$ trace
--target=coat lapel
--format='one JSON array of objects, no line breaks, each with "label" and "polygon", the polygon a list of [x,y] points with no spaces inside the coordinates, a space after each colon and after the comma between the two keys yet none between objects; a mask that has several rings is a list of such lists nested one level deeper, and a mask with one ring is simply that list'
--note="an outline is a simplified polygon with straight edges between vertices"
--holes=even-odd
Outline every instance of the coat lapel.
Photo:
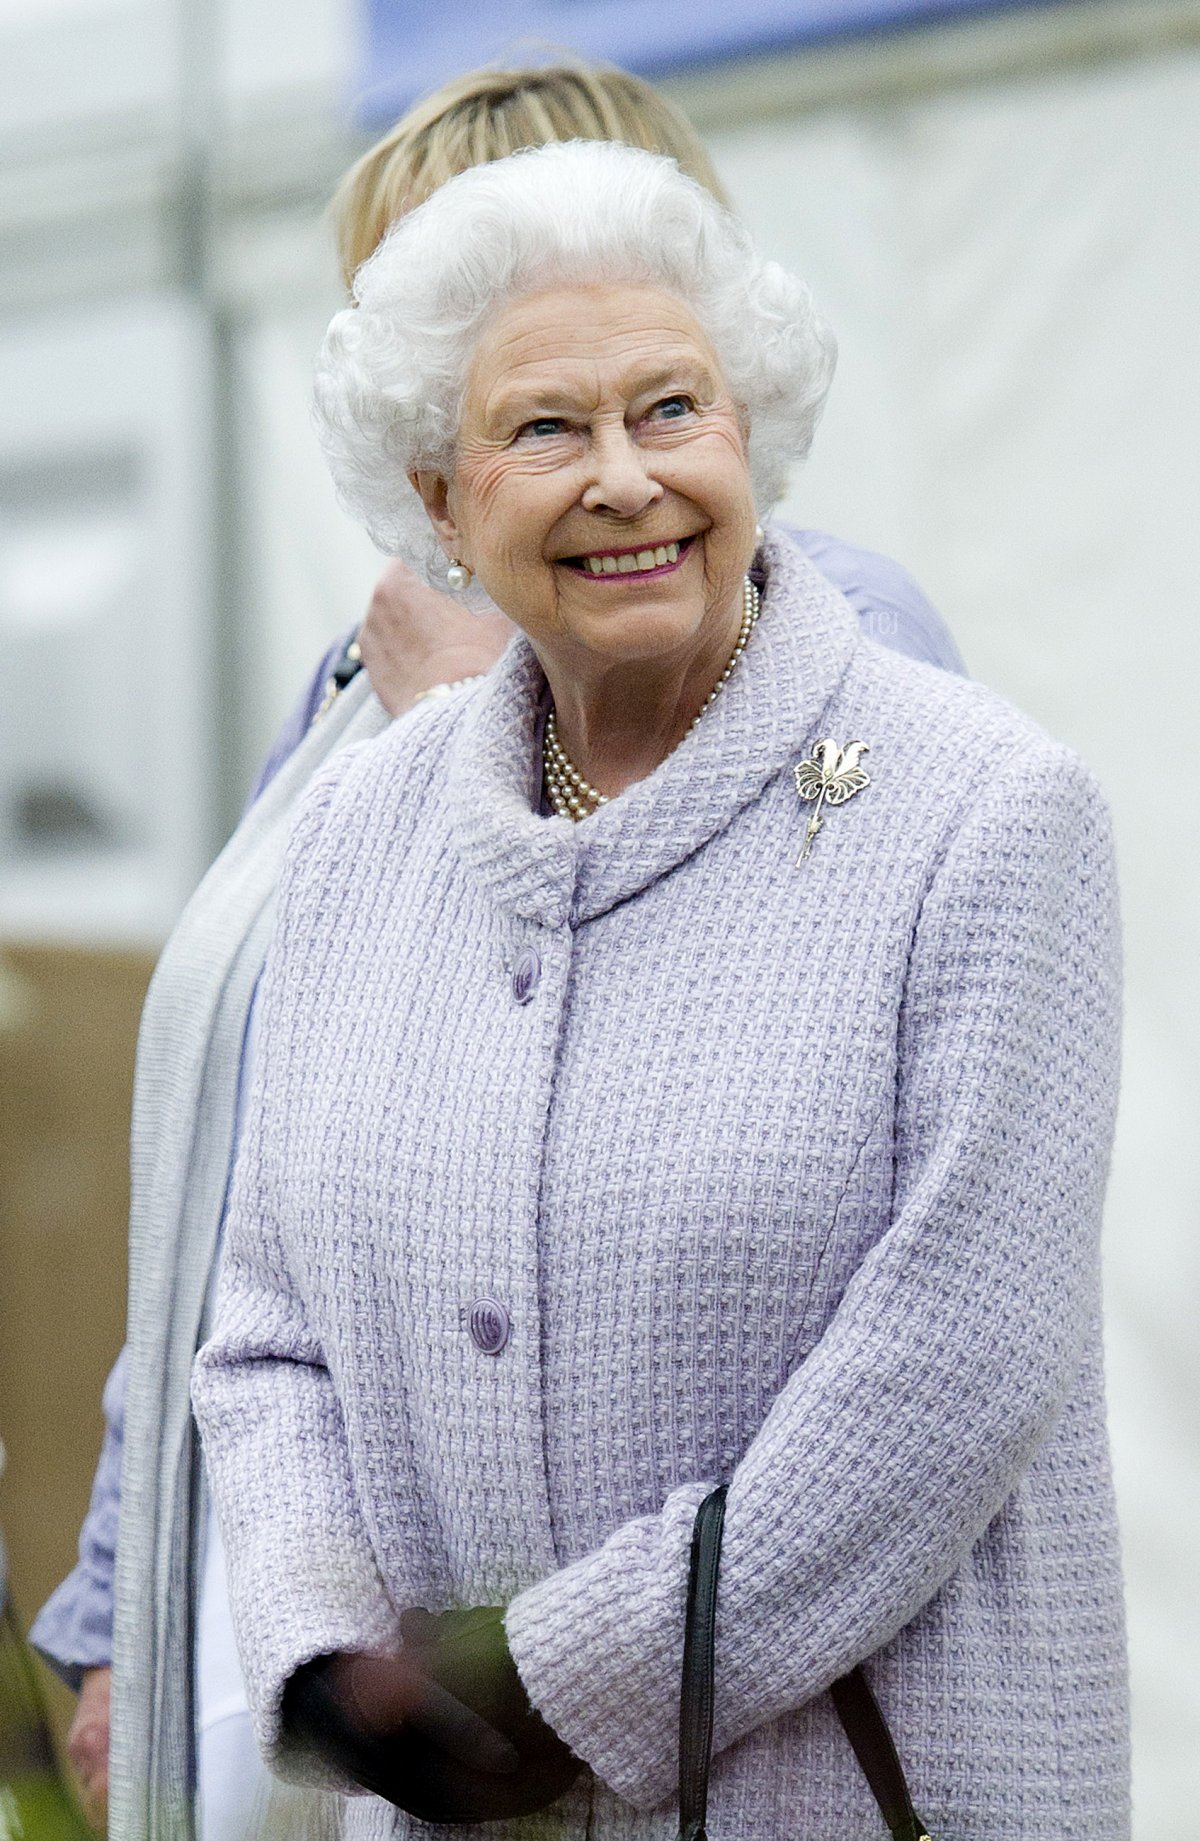
[{"label": "coat lapel", "polygon": [[843,674],[857,640],[857,625],[847,604],[788,539],[776,535],[767,544],[763,613],[736,672],[703,720],[654,773],[580,824],[540,816],[540,737],[545,698],[545,679],[529,644],[520,637],[466,708],[453,747],[450,774],[451,816],[458,848],[465,865],[503,910],[550,927],[586,921],[627,900],[679,865],[728,825],[780,770],[800,759],[816,739],[822,713]]}]

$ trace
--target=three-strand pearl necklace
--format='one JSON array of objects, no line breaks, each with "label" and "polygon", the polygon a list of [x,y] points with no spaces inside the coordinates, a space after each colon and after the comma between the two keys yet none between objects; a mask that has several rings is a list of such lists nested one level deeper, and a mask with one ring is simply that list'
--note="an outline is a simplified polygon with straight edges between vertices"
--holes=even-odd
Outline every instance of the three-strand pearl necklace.
[{"label": "three-strand pearl necklace", "polygon": [[[555,814],[579,821],[609,802],[606,796],[595,789],[576,769],[559,740],[555,712],[552,706],[547,715],[543,743],[543,767],[546,792]],[[759,616],[761,603],[759,592],[747,574],[743,586],[743,614],[735,645],[726,665],[691,724],[689,731],[695,728],[728,681],[744,651]]]}]

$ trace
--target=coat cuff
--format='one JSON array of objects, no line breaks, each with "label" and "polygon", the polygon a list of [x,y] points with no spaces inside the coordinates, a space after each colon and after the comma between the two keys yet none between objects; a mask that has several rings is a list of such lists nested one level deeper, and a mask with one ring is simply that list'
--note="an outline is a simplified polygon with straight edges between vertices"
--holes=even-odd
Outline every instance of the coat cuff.
[{"label": "coat cuff", "polygon": [[512,1655],[531,1703],[561,1739],[617,1794],[640,1809],[652,1807],[674,1796],[677,1787],[679,1703],[690,1550],[696,1511],[712,1485],[696,1482],[671,1493],[660,1514],[625,1524],[598,1550],[518,1595],[507,1608],[506,1629]]}]

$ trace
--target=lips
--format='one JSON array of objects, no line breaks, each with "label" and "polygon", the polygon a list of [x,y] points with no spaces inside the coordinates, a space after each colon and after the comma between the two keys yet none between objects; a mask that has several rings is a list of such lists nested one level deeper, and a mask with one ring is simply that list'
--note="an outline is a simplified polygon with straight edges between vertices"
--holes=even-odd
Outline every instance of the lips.
[{"label": "lips", "polygon": [[687,538],[660,545],[592,553],[563,559],[564,563],[579,573],[594,577],[644,575],[674,568],[690,548],[694,539]]}]

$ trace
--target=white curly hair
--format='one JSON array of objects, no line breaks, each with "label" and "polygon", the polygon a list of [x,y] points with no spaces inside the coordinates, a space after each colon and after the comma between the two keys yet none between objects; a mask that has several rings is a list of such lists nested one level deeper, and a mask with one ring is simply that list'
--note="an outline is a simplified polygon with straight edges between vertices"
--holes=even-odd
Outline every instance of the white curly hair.
[{"label": "white curly hair", "polygon": [[456,436],[471,359],[487,318],[520,295],[561,284],[628,282],[650,284],[683,299],[711,340],[732,397],[746,419],[751,480],[760,517],[782,496],[789,467],[806,455],[832,378],[837,348],[803,281],[757,253],[744,226],[670,159],[613,142],[576,141],[541,146],[463,171],[395,225],[354,278],[355,304],[333,317],[317,363],[314,417],[340,500],[384,552],[401,558],[435,584],[444,581],[445,560],[408,473],[418,469],[453,476]]}]

